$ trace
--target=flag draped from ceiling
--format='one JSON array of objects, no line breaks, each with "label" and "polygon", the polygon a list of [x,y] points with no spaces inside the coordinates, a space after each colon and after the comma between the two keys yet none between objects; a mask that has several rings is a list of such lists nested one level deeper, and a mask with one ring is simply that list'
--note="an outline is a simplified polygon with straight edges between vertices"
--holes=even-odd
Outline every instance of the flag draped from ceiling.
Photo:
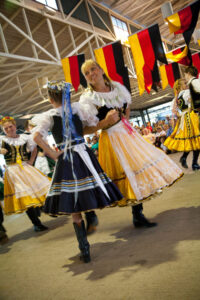
[{"label": "flag draped from ceiling", "polygon": [[189,50],[187,46],[178,48],[167,53],[166,54],[167,59],[172,60],[170,61],[176,62],[183,65],[189,66],[191,63],[191,55]]},{"label": "flag draped from ceiling", "polygon": [[193,54],[192,57],[192,61],[193,65],[197,68],[199,74],[200,72],[200,52]]},{"label": "flag draped from ceiling", "polygon": [[162,83],[162,88],[164,89],[166,88],[168,84],[173,88],[174,84],[177,79],[181,78],[179,68],[177,63],[171,63],[173,64],[163,65],[159,67]]},{"label": "flag draped from ceiling", "polygon": [[75,90],[77,91],[80,84],[84,86],[85,87],[87,87],[87,84],[85,79],[81,71],[81,67],[85,60],[85,58],[84,54],[79,54],[79,55],[67,57],[61,60],[62,65],[65,77],[65,81],[72,84]]},{"label": "flag draped from ceiling", "polygon": [[189,45],[192,35],[197,23],[200,7],[200,0],[197,0],[191,4],[172,15],[166,18],[166,20],[168,23],[169,29],[171,33],[178,34],[183,34],[186,44]]},{"label": "flag draped from ceiling", "polygon": [[128,70],[124,62],[122,46],[120,42],[121,41],[116,41],[116,42],[106,45],[100,48],[94,50],[95,57],[97,62],[101,67],[104,71],[105,73],[111,80],[119,82],[127,87],[127,88],[130,92],[130,84],[128,74]]},{"label": "flag draped from ceiling", "polygon": [[162,42],[159,29],[158,24],[155,24],[146,29],[143,30],[130,36],[129,37],[129,42],[135,64],[136,72],[139,88],[140,96],[145,90],[150,94],[151,88],[159,84],[160,80],[157,63],[157,60],[166,64],[167,62]]}]

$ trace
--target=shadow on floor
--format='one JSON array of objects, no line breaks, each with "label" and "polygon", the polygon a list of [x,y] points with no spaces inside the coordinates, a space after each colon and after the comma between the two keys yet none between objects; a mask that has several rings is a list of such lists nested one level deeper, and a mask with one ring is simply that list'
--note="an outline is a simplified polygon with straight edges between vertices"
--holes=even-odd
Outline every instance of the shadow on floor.
[{"label": "shadow on floor", "polygon": [[200,212],[200,207],[190,207],[188,208],[180,208],[163,212],[157,215],[154,221],[158,222],[158,226],[153,228],[145,229],[135,229],[130,225],[113,234],[116,239],[114,242],[98,243],[91,245],[91,254],[92,262],[87,264],[80,262],[78,255],[69,259],[73,262],[63,266],[68,272],[72,272],[74,276],[84,273],[90,272],[87,279],[90,280],[97,280],[107,276],[113,273],[119,272],[121,268],[126,275],[129,276],[130,272],[137,272],[142,268],[151,268],[163,263],[177,260],[176,248],[180,242],[185,241],[200,240],[200,224],[199,220]]},{"label": "shadow on floor", "polygon": [[49,230],[47,230],[40,232],[34,232],[33,228],[30,222],[30,228],[15,235],[10,237],[9,238],[8,242],[0,247],[0,254],[3,254],[9,252],[11,249],[13,244],[21,240],[27,240],[30,238],[39,236],[47,234],[49,231],[50,229],[51,231],[59,227],[63,226],[67,224],[70,222],[69,216],[61,216],[56,218],[51,218],[51,219],[44,222],[42,221],[43,224],[49,228]]}]

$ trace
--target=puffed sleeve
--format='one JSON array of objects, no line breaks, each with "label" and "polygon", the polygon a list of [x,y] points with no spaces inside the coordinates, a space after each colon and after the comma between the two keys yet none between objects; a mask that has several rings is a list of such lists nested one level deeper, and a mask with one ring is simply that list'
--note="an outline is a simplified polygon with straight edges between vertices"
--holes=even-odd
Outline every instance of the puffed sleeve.
[{"label": "puffed sleeve", "polygon": [[90,100],[88,93],[81,95],[80,100],[79,102],[76,102],[72,104],[72,108],[73,114],[78,114],[79,117],[83,124],[83,127],[88,126],[95,126],[98,124],[99,120],[98,116],[97,118],[98,111],[96,107],[92,102],[91,104],[91,98]]},{"label": "puffed sleeve", "polygon": [[116,86],[116,88],[117,88],[120,95],[124,100],[123,99],[124,103],[131,104],[132,101],[130,92],[128,90],[125,86],[117,82],[113,82],[114,86]]},{"label": "puffed sleeve", "polygon": [[37,145],[33,140],[33,136],[31,134],[29,135],[25,134],[21,134],[20,137],[21,138],[26,142],[27,142],[27,150],[28,152],[32,152],[33,150]]},{"label": "puffed sleeve", "polygon": [[33,117],[31,121],[35,126],[31,131],[32,135],[33,135],[37,132],[38,132],[42,135],[44,139],[48,136],[48,132],[51,128],[52,122],[51,114],[52,116],[51,110],[48,111],[41,114],[39,114]]}]

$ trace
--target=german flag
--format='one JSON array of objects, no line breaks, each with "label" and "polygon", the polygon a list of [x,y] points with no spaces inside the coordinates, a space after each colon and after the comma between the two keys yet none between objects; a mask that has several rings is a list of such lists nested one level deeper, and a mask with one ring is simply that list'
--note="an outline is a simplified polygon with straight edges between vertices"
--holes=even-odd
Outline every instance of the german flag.
[{"label": "german flag", "polygon": [[113,43],[103,46],[105,47],[99,48],[94,50],[95,57],[97,62],[101,67],[104,71],[107,76],[112,80],[119,82],[124,85],[125,85],[128,90],[131,91],[130,86],[127,67],[125,67],[123,55],[122,45],[121,45],[120,41],[118,41]]},{"label": "german flag", "polygon": [[179,48],[178,48],[170,52],[166,53],[166,55],[167,59],[172,60],[170,61],[176,62],[180,64],[188,66],[191,65],[191,61],[190,57],[191,57],[187,46]]},{"label": "german flag", "polygon": [[165,54],[162,43],[159,29],[158,24],[156,24],[150,27],[132,35],[128,37],[132,53],[135,64],[136,71],[139,88],[140,96],[144,92],[145,88],[148,93],[150,93],[152,87],[156,86],[160,81],[160,79],[157,64],[157,60],[167,64],[167,62]]},{"label": "german flag", "polygon": [[162,88],[164,89],[166,88],[168,84],[173,88],[174,84],[177,79],[181,78],[179,68],[177,63],[171,63],[173,64],[163,65],[159,67],[160,71],[161,78],[162,82]]},{"label": "german flag", "polygon": [[186,44],[189,45],[192,35],[197,23],[200,7],[200,0],[195,1],[195,2],[179,11],[179,12],[172,15],[166,18],[166,20],[168,23],[169,29],[171,33],[178,34],[183,34]]},{"label": "german flag", "polygon": [[197,69],[199,74],[200,72],[200,52],[198,53],[196,53],[192,55],[192,59],[193,67],[194,65]]},{"label": "german flag", "polygon": [[84,86],[85,87],[87,87],[87,83],[81,71],[81,67],[85,60],[85,58],[84,54],[80,54],[76,56],[67,57],[61,60],[62,65],[65,77],[65,81],[72,84],[75,90],[77,91],[80,84]]}]

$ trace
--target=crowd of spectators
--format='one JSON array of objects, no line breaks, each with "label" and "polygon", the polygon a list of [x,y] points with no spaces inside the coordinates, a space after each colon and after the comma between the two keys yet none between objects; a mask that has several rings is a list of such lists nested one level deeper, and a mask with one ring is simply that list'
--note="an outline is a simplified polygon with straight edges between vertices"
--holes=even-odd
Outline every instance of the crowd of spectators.
[{"label": "crowd of spectators", "polygon": [[[167,137],[170,136],[173,131],[174,125],[174,120],[167,116],[164,120],[160,120],[154,123],[147,122],[146,127],[145,125],[139,126],[134,126],[131,122],[132,127],[136,129],[143,137],[145,140],[152,144],[161,149],[167,154],[171,152],[164,146],[164,142]],[[98,157],[98,147],[99,133],[97,132],[92,136],[87,136],[86,138],[86,142],[87,146],[91,148],[97,157]]]}]

